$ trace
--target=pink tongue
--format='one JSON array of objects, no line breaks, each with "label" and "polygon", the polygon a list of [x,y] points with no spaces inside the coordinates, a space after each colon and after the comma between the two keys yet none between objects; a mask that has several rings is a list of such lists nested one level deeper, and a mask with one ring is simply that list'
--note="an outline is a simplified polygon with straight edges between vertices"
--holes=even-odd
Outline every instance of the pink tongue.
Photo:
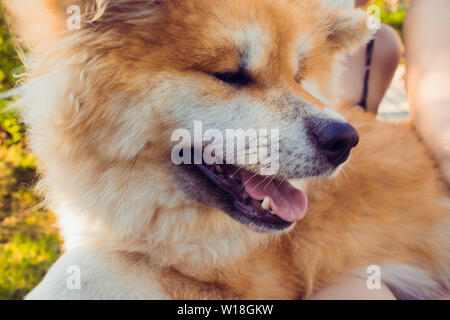
[{"label": "pink tongue", "polygon": [[301,220],[305,215],[307,207],[307,198],[305,194],[291,185],[288,181],[284,180],[282,183],[271,181],[271,177],[256,175],[256,176],[244,170],[240,170],[242,182],[245,186],[245,190],[254,200],[263,200],[267,195],[270,199],[270,206],[275,215],[284,220],[290,222]]}]

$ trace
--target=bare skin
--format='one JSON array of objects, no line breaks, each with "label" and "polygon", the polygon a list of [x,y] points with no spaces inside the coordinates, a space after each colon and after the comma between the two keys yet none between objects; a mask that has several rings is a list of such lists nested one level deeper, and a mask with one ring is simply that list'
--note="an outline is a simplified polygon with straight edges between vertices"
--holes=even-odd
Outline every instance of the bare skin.
[{"label": "bare skin", "polygon": [[[404,25],[404,37],[406,54],[407,74],[406,82],[412,117],[417,130],[438,162],[446,182],[450,187],[450,94],[449,90],[450,86],[450,22],[447,15],[450,10],[450,2],[446,0],[434,0],[431,7],[430,1],[420,0],[414,0],[408,10]],[[450,292],[443,299],[450,300]]]},{"label": "bare skin", "polygon": [[313,300],[396,300],[395,297],[386,285],[382,284],[380,289],[369,290],[366,284],[366,280],[361,278],[355,277],[346,277],[340,284],[334,285],[327,288],[317,293],[310,298]]},{"label": "bare skin", "polygon": [[450,51],[450,21],[447,16],[450,9],[450,0],[435,0],[431,2],[423,0],[414,0],[408,10],[404,25],[404,37],[406,53],[407,77],[407,86],[408,98],[411,108],[412,117],[417,130],[440,165],[444,177],[450,186]]},{"label": "bare skin", "polygon": [[[447,16],[450,9],[450,2],[446,0],[434,0],[430,6],[430,1],[420,0],[414,0],[410,7],[404,25],[404,35],[407,64],[407,80],[408,98],[411,108],[412,116],[417,130],[434,155],[440,165],[446,181],[450,184],[450,94],[448,90],[450,86],[450,21]],[[401,55],[401,44],[400,39],[392,34],[391,28],[383,25],[376,36],[369,86],[368,107],[369,112],[377,113],[378,107],[391,81]],[[368,290],[365,279],[354,277],[342,279],[342,283],[327,288],[313,295],[312,300],[395,300],[394,296],[387,286],[383,285],[379,290]],[[357,104],[361,98],[365,68],[365,47],[352,56],[348,57],[345,63],[347,68],[342,77],[342,81],[347,85],[344,89],[343,101],[351,106]],[[365,6],[368,1],[364,0],[355,0],[355,6]],[[450,293],[441,298],[450,301]]]},{"label": "bare skin", "polygon": [[[367,111],[377,113],[379,105],[389,87],[402,54],[402,47],[401,40],[397,33],[392,27],[382,24],[375,37],[375,41],[368,85]],[[343,88],[342,102],[348,105],[358,105],[361,100],[363,94],[364,78],[366,70],[366,46],[358,50],[355,54],[348,56],[344,62],[345,69],[341,76],[341,83],[345,84]],[[355,2],[356,6],[361,7],[365,6],[370,1],[366,0],[360,0]]]}]

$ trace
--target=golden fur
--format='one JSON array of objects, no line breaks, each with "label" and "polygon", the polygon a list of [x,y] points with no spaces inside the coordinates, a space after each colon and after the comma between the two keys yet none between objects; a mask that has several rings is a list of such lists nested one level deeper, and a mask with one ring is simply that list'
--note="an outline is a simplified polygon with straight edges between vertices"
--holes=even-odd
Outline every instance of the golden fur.
[{"label": "golden fur", "polygon": [[[319,113],[338,104],[337,76],[341,53],[354,50],[370,38],[371,32],[365,27],[365,15],[359,11],[330,10],[317,1],[286,0],[194,1],[102,0],[78,1],[86,15],[81,30],[64,30],[65,6],[74,1],[41,1],[41,14],[34,14],[43,30],[50,30],[52,38],[43,43],[26,25],[28,0],[5,1],[21,42],[33,48],[26,85],[19,89],[29,130],[31,148],[38,155],[43,178],[40,185],[50,207],[57,212],[68,250],[81,245],[94,246],[120,260],[130,274],[137,273],[135,266],[143,264],[152,273],[167,297],[178,299],[212,299],[221,298],[288,299],[305,298],[349,273],[362,273],[368,265],[388,266],[382,272],[391,273],[390,264],[408,266],[424,278],[416,284],[398,285],[393,274],[387,282],[400,298],[434,298],[450,287],[450,211],[441,201],[448,195],[435,164],[409,124],[389,124],[377,122],[373,116],[347,106],[338,112],[358,129],[361,139],[350,160],[334,178],[307,179],[309,209],[306,217],[283,234],[256,233],[216,209],[194,203],[178,188],[172,176],[170,157],[170,134],[194,114],[212,118],[229,116],[227,123],[233,122],[235,92],[202,74],[236,69],[237,54],[235,32],[243,35],[245,44],[258,57],[251,70],[257,82],[245,92],[247,101],[258,101],[272,122],[290,110],[292,97],[315,105]],[[222,102],[224,110],[216,110],[205,101]],[[62,292],[52,292],[48,297],[58,297]],[[298,85],[295,78],[299,76],[305,85]]]}]

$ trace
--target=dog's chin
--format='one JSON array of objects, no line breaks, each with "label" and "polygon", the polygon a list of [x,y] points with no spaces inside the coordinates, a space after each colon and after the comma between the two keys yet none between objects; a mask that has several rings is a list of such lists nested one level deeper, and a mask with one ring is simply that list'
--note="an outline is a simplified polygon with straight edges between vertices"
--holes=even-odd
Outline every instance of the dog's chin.
[{"label": "dog's chin", "polygon": [[227,214],[232,218],[258,232],[278,232],[285,231],[304,218],[307,210],[307,196],[300,186],[295,187],[286,179],[276,176],[262,176],[255,172],[233,165],[182,164],[174,167],[175,178],[179,186],[191,200],[203,205],[216,208]]}]

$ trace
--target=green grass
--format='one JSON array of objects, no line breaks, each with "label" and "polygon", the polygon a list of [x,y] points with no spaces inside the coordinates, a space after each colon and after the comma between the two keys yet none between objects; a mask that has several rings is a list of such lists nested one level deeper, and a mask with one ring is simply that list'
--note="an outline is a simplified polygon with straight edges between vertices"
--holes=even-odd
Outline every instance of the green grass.
[{"label": "green grass", "polygon": [[[42,199],[35,195],[32,190],[37,179],[36,163],[34,158],[28,150],[26,144],[25,129],[18,119],[16,111],[8,109],[12,101],[0,99],[0,299],[21,299],[41,280],[45,273],[58,257],[61,251],[60,247],[61,243],[55,225],[55,217],[51,212],[39,206]],[[13,73],[21,68],[21,64],[14,49],[10,36],[3,20],[0,15],[0,90],[7,90],[13,87],[15,80]]]}]

